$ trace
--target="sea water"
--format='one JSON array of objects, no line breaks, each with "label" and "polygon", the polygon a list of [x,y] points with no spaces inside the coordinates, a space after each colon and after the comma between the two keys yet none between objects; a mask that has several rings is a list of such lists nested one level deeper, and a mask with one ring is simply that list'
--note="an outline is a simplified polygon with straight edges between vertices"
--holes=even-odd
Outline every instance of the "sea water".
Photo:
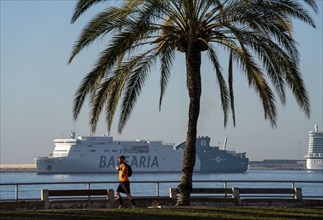
[{"label": "sea water", "polygon": [[[207,174],[201,173],[194,173],[193,178],[193,187],[217,188],[224,187],[224,183],[228,187],[292,187],[292,182],[295,182],[293,186],[302,188],[303,196],[319,196],[323,197],[323,172],[319,171],[311,172],[303,170],[299,171],[256,170],[248,170],[247,172],[234,174],[222,173]],[[17,196],[15,191],[18,186],[18,199],[40,199],[40,189],[85,189],[89,188],[111,189],[115,190],[118,184],[118,173],[95,174],[72,174],[38,175],[35,173],[0,173],[0,183],[18,183],[15,185],[0,185],[0,200],[15,199]],[[134,196],[157,195],[164,196],[168,196],[168,188],[175,187],[179,184],[181,177],[181,173],[134,173],[131,179],[131,191]],[[320,183],[300,183],[297,181],[320,181]],[[272,181],[290,181],[288,182],[274,182]],[[267,182],[255,182],[257,181],[269,181]]]}]

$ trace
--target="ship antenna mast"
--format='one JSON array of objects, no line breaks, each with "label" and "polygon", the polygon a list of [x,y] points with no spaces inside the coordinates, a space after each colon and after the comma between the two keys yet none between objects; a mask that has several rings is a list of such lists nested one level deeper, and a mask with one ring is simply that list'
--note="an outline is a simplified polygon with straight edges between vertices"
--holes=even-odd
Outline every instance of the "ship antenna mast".
[{"label": "ship antenna mast", "polygon": [[75,124],[75,120],[73,120],[73,129],[70,133],[70,137],[71,139],[75,139],[76,133],[75,129],[76,125]]},{"label": "ship antenna mast", "polygon": [[223,150],[226,150],[227,139],[229,138],[225,137],[223,146]]}]

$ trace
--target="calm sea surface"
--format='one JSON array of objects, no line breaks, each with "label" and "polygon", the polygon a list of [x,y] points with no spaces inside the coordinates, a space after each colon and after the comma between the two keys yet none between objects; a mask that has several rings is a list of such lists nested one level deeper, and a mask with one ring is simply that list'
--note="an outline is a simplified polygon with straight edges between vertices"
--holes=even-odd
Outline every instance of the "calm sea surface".
[{"label": "calm sea surface", "polygon": [[[205,174],[195,173],[193,177],[193,181],[201,180],[212,181],[228,181],[227,187],[292,187],[291,183],[257,183],[229,182],[233,180],[248,181],[256,180],[281,181],[321,181],[321,183],[295,183],[295,187],[301,187],[304,196],[319,196],[323,197],[323,172],[318,171],[314,172],[304,171],[286,171],[264,170],[250,170],[245,173],[237,174]],[[101,182],[118,181],[118,173],[102,174],[81,174],[59,175],[38,175],[34,173],[0,173],[0,183],[43,183],[36,185],[18,185],[19,199],[40,199],[40,189],[86,189],[89,185],[85,183],[79,184],[75,182]],[[159,193],[162,197],[168,195],[168,187],[177,187],[181,177],[181,173],[154,173],[144,174],[134,173],[131,179],[132,183],[131,188],[133,195],[157,195],[157,183],[140,183],[135,181],[175,181],[171,183],[159,183]],[[9,186],[0,185],[0,200],[15,199],[15,185]],[[90,188],[109,188],[116,189],[118,183],[91,183]],[[197,182],[192,186],[197,187],[223,187],[224,182],[204,183]],[[74,182],[74,184],[63,184],[61,183]]]}]

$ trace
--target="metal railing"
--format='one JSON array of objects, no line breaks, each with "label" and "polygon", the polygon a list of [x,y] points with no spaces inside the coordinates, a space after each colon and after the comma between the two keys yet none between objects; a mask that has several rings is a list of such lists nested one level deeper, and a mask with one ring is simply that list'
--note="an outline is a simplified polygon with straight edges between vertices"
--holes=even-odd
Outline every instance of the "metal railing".
[{"label": "metal railing", "polygon": [[[21,200],[40,199],[40,193],[38,197],[33,196],[35,192],[40,192],[40,189],[49,188],[49,186],[56,189],[93,189],[98,188],[98,185],[104,185],[104,189],[108,185],[114,185],[110,188],[115,188],[119,182],[117,181],[89,181],[87,182],[44,182],[22,183],[0,183],[0,201],[9,200]],[[193,187],[207,186],[204,188],[225,188],[238,187],[261,188],[263,183],[267,187],[281,187],[282,184],[288,184],[291,188],[300,187],[303,191],[303,199],[323,199],[323,181],[312,181],[280,180],[281,181],[273,180],[195,180],[193,183]],[[163,195],[168,195],[168,187],[177,187],[179,181],[131,181],[131,184],[140,185],[136,188],[140,195],[144,196],[148,188],[152,191],[154,191],[155,196],[159,197]],[[151,187],[142,187],[147,184]],[[23,189],[23,187],[27,187],[27,189]]]}]

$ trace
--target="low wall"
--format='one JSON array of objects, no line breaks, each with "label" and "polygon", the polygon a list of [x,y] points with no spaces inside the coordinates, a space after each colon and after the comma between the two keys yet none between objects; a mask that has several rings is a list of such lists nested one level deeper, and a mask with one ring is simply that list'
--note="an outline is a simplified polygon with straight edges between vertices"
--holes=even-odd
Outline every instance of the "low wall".
[{"label": "low wall", "polygon": [[44,207],[44,202],[39,200],[25,200],[21,201],[0,201],[0,211],[6,211],[23,210],[36,210],[43,209]]},{"label": "low wall", "polygon": [[[191,206],[225,207],[240,206],[274,206],[297,207],[323,207],[323,200],[307,200],[299,201],[287,199],[286,200],[278,199],[243,199],[238,202],[238,201],[231,198],[220,198],[202,197],[197,198],[191,198]],[[49,208],[52,209],[77,209],[88,208],[116,208],[119,204],[115,200],[111,202],[106,199],[97,199],[95,200],[51,200]],[[21,210],[33,210],[44,209],[44,202],[39,200],[27,200],[23,201],[0,201],[0,211]],[[174,206],[177,201],[168,197],[162,197],[148,196],[146,197],[135,197],[136,202],[136,206],[146,208],[150,207],[167,206]],[[124,205],[126,207],[130,207],[130,203],[126,197],[123,197]]]}]

